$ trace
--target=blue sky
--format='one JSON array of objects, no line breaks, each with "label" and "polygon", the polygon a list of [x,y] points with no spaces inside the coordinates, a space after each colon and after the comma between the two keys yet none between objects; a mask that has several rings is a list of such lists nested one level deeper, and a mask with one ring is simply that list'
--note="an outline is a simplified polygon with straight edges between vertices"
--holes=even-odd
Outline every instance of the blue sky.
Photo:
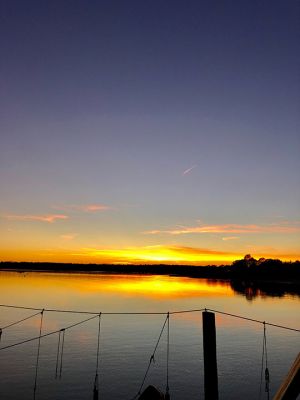
[{"label": "blue sky", "polygon": [[[145,248],[149,246],[185,246],[235,255],[248,252],[298,256],[299,252],[300,157],[299,118],[299,6],[296,1],[206,2],[150,1],[2,1],[0,32],[1,53],[0,102],[1,115],[0,178],[1,187],[0,210],[0,229],[3,258],[11,258],[20,246],[26,251],[26,260],[34,254],[64,254],[64,260],[88,248],[103,249]],[[172,235],[160,232],[150,235],[143,233],[150,231],[173,231],[176,227],[219,226],[227,225],[266,227],[264,232],[240,232],[230,236],[237,238],[223,241],[224,230],[214,234],[199,232]],[[39,217],[58,214],[69,217],[48,222]],[[107,207],[84,213],[84,207],[95,204]]]}]

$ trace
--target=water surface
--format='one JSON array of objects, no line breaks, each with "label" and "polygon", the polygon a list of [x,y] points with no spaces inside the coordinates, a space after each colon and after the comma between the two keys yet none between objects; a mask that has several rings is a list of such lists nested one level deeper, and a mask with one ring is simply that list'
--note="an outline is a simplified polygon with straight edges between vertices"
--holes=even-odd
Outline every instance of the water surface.
[{"label": "water surface", "polygon": [[[297,328],[300,328],[299,307],[299,296],[286,294],[280,297],[268,296],[263,292],[246,289],[245,294],[234,289],[229,282],[215,282],[202,279],[162,276],[34,273],[0,272],[0,303],[38,308],[76,310],[117,313],[140,312],[162,312],[208,308]],[[99,374],[100,375],[100,399],[130,399],[137,393],[166,315],[103,315],[100,345]],[[61,380],[55,378],[57,354],[58,334],[46,337],[41,340],[36,399],[78,400],[91,399],[96,365],[98,318],[66,331]],[[220,399],[259,399],[263,330],[262,325],[216,313],[219,384]],[[203,399],[203,360],[201,311],[170,316],[170,346],[169,383],[172,400]],[[9,400],[33,398],[33,392],[38,340],[1,351],[0,364],[0,398]],[[271,379],[271,399],[300,349],[300,334],[273,327],[267,327],[268,361]],[[1,347],[39,335],[40,315],[4,330],[2,336]],[[164,391],[166,384],[166,361],[167,339],[165,331],[162,337],[146,383],[155,385]],[[47,333],[86,319],[90,315],[49,312],[44,313],[43,332]],[[33,314],[33,311],[0,307],[0,327]],[[261,398],[266,398],[264,391]]]}]

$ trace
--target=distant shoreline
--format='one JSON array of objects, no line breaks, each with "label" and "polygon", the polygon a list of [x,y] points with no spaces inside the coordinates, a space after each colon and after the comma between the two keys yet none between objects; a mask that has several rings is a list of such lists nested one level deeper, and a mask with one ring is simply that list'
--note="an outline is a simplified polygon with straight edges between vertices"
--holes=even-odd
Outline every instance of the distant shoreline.
[{"label": "distant shoreline", "polygon": [[[207,272],[203,273],[199,273],[196,271],[181,271],[177,273],[173,271],[161,270],[132,270],[128,271],[116,269],[97,269],[93,270],[81,269],[66,269],[62,268],[56,269],[45,268],[41,269],[27,268],[6,268],[0,267],[0,272],[30,273],[76,274],[84,274],[99,275],[103,274],[112,275],[131,275],[152,276],[154,275],[169,276],[191,278],[205,279],[215,281],[230,281],[236,279],[232,276],[214,273],[215,274],[210,274]],[[251,280],[259,282],[288,285],[299,286],[299,292],[300,290],[300,278],[296,280],[286,279],[275,279],[271,277],[265,279],[261,279],[257,277],[252,277]],[[236,277],[237,280],[243,280],[248,281],[247,277]],[[208,268],[206,267],[198,267],[201,268]]]},{"label": "distant shoreline", "polygon": [[222,265],[218,266],[212,265],[203,266],[164,264],[84,264],[41,262],[8,262],[4,261],[0,262],[0,271],[31,272],[80,273],[103,273],[124,274],[155,275],[167,275],[213,279],[222,279],[229,280],[237,278],[242,279],[260,280],[273,282],[277,281],[295,284],[297,282],[300,286],[300,262],[298,261],[292,263],[282,262],[279,260],[267,260],[260,264],[250,262],[243,260],[239,260],[230,265]]},{"label": "distant shoreline", "polygon": [[58,273],[73,274],[105,274],[150,276],[155,275],[205,279],[212,281],[227,282],[235,292],[244,296],[250,301],[258,296],[282,297],[286,295],[290,295],[300,297],[300,263],[283,263],[278,260],[272,260],[264,263],[265,265],[250,264],[242,260],[240,260],[229,266],[197,266],[175,265],[122,265],[100,264],[76,264],[54,263],[34,263],[12,262],[0,262],[0,272],[15,273],[47,273],[54,274]]}]

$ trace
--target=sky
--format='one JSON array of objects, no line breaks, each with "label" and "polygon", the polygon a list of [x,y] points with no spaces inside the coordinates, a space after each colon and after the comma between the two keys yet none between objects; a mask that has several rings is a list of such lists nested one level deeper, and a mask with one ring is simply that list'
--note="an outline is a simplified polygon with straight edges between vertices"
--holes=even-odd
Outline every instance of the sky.
[{"label": "sky", "polygon": [[300,141],[299,126],[300,6],[297,0],[210,1],[52,0],[0,0],[0,260],[74,262],[216,264],[229,263],[249,253],[256,257],[271,257],[286,260],[300,259]]}]

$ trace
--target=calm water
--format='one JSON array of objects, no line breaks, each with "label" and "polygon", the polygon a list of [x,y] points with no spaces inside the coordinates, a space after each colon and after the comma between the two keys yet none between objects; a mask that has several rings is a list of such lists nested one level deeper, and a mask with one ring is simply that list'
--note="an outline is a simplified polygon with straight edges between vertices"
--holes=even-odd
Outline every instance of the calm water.
[{"label": "calm water", "polygon": [[[207,280],[161,276],[92,275],[86,274],[6,273],[0,272],[0,303],[44,308],[55,308],[101,312],[164,312],[180,310],[211,308],[300,329],[299,305],[300,297],[287,294],[281,297],[269,296],[258,292],[258,296],[244,295],[233,290],[229,283],[211,282]],[[131,399],[139,388],[164,320],[165,315],[103,315],[102,320],[102,331],[100,347],[100,399]],[[58,338],[57,334],[41,339],[36,399],[91,400],[96,363],[98,318],[66,331],[61,380],[55,378]],[[259,393],[263,330],[260,324],[239,320],[228,316],[216,315],[219,383],[220,399],[259,399]],[[169,381],[172,400],[203,399],[203,361],[201,312],[171,315],[170,324],[170,348]],[[0,398],[5,400],[32,399],[33,393],[37,347],[38,341],[32,342],[0,351]],[[300,333],[267,327],[267,345],[272,397],[299,351]],[[38,335],[40,317],[38,316],[3,331],[1,347]],[[162,337],[155,359],[145,385],[152,383],[164,391],[166,384],[166,331]],[[43,333],[63,328],[89,316],[46,312],[44,316]],[[9,309],[0,307],[0,327],[31,315],[33,311]],[[262,399],[267,397],[263,391]]]}]

